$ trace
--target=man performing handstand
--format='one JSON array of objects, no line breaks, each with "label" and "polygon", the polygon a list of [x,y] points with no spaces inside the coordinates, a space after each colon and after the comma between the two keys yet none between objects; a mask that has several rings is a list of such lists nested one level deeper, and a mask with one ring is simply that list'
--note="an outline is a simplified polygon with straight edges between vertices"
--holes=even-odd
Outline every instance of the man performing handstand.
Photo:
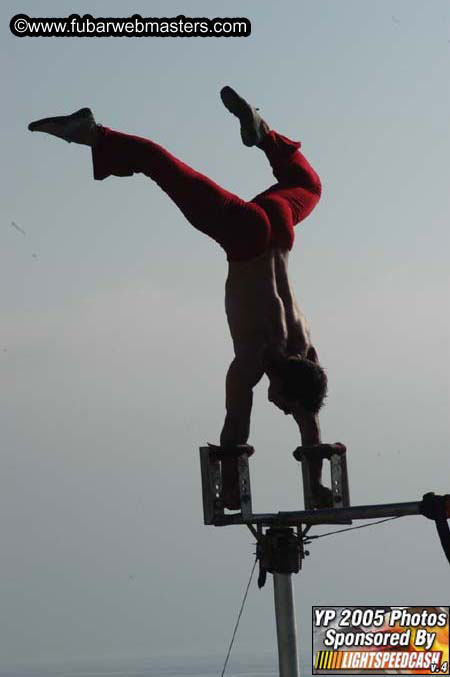
[{"label": "man performing handstand", "polygon": [[[97,124],[89,108],[84,108],[71,115],[47,118],[30,123],[29,130],[48,133],[68,141],[90,146],[92,151],[94,179],[101,180],[109,176],[129,176],[141,172],[156,182],[176,204],[193,227],[214,239],[226,251],[229,267],[226,288],[225,306],[235,354],[226,376],[226,416],[220,439],[221,447],[231,449],[248,442],[253,389],[265,373],[269,380],[268,398],[276,407],[293,416],[299,427],[303,446],[334,449],[343,448],[341,444],[322,445],[317,415],[326,395],[327,379],[318,359],[306,321],[296,302],[288,276],[288,256],[294,241],[294,226],[309,215],[320,199],[322,182],[299,149],[301,144],[274,132],[254,108],[228,86],[220,90],[224,106],[239,119],[243,144],[260,148],[269,161],[278,182],[249,201],[244,201],[177,159],[162,147],[149,140],[117,132]],[[240,505],[236,456],[232,454],[222,462],[224,504],[229,509],[238,509]],[[322,485],[322,452],[309,457],[314,507],[325,507],[331,504],[331,491]]]}]

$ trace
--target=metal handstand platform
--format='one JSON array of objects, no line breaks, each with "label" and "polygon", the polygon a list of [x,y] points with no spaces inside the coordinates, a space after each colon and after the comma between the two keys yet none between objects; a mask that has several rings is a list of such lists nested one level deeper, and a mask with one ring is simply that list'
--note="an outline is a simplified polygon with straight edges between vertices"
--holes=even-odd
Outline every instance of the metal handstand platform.
[{"label": "metal handstand platform", "polygon": [[[301,464],[305,510],[301,512],[282,512],[274,514],[253,514],[249,465],[249,458],[255,450],[249,444],[238,445],[231,450],[224,449],[215,445],[210,444],[200,448],[203,501],[204,523],[208,525],[223,526],[234,524],[259,524],[267,526],[283,523],[289,525],[320,523],[351,523],[351,517],[343,514],[342,510],[350,507],[349,489],[345,447],[336,449],[329,445],[321,445],[317,447],[298,447],[292,454]],[[332,506],[324,510],[314,509],[314,499],[311,480],[311,459],[318,456],[330,462],[332,502]],[[221,460],[228,452],[237,459],[241,508],[239,512],[226,513],[224,505]]]},{"label": "metal handstand platform", "polygon": [[[254,448],[246,444],[227,449],[209,444],[200,448],[204,523],[212,526],[244,525],[248,527],[257,540],[257,557],[260,567],[258,586],[263,587],[268,572],[273,574],[275,608],[280,677],[299,677],[298,651],[292,583],[292,574],[300,571],[303,558],[308,554],[303,545],[313,537],[306,535],[313,524],[351,524],[352,520],[397,517],[411,515],[423,515],[435,521],[441,543],[450,563],[450,531],[446,520],[450,517],[450,495],[438,496],[432,493],[426,494],[421,501],[397,503],[350,506],[349,488],[345,448],[340,449],[333,445],[321,445],[314,447],[298,447],[292,455],[301,463],[305,509],[297,511],[282,511],[275,513],[253,513],[249,465],[249,458],[254,452]],[[315,508],[315,497],[312,490],[311,475],[311,458],[317,459],[318,454],[330,463],[331,485],[331,507]],[[222,473],[222,462],[228,455],[236,459],[238,474],[240,511],[226,511]]]}]

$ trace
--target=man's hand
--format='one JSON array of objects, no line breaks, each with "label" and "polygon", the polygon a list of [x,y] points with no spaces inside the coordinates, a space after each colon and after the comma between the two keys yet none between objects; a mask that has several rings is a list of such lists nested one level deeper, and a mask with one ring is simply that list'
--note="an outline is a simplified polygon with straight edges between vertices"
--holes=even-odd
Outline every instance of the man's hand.
[{"label": "man's hand", "polygon": [[324,458],[329,459],[334,453],[344,453],[346,450],[345,444],[339,443],[325,443],[304,445],[293,452],[294,457],[300,462],[305,455],[309,467],[311,483],[312,501],[312,508],[325,508],[333,506],[333,500],[332,491],[323,485],[321,479],[323,460]]},{"label": "man's hand", "polygon": [[328,458],[334,453],[345,451],[345,447],[342,443],[322,444],[318,415],[306,410],[299,404],[295,404],[292,409],[292,414],[299,427],[302,443],[302,448],[306,448],[310,449],[309,460],[309,464],[311,476],[311,487],[314,497],[314,507],[319,508],[332,507],[332,494],[331,490],[323,485],[322,480],[322,475],[323,459]]}]

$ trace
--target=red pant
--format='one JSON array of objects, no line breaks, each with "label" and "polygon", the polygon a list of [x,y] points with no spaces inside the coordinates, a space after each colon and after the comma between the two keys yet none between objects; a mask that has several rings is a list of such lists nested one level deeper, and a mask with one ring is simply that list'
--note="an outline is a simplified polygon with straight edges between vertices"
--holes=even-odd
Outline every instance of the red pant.
[{"label": "red pant", "polygon": [[177,205],[190,223],[197,229],[213,238],[224,248],[229,261],[244,261],[256,257],[272,246],[291,249],[294,241],[294,225],[307,217],[320,199],[321,185],[319,177],[299,150],[301,144],[272,131],[265,136],[262,146],[278,182],[250,201],[246,201],[220,187],[210,179],[189,167],[152,141],[99,127],[98,141],[92,150],[94,173],[94,178],[100,180],[112,175],[119,176],[130,176],[134,173],[142,173],[154,180]]}]

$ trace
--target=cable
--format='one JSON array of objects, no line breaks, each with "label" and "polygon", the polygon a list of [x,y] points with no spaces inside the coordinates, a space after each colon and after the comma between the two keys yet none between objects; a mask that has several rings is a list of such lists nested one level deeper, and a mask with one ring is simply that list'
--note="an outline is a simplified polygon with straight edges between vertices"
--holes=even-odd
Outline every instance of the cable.
[{"label": "cable", "polygon": [[223,668],[221,673],[221,677],[225,676],[225,672],[230,655],[240,620],[244,607],[247,597],[253,575],[258,559],[256,556],[250,575],[250,576],[244,595],[243,599],[237,619],[232,636]]},{"label": "cable", "polygon": [[396,517],[391,517],[380,520],[366,524],[361,525],[338,530],[332,532],[328,532],[324,534],[307,536],[305,543],[310,543],[313,539],[315,540],[323,537],[341,533],[357,529],[365,528],[373,526],[389,521],[398,519],[403,516],[394,516]]},{"label": "cable", "polygon": [[[221,674],[221,677],[224,677],[229,658],[243,611],[253,576],[258,561],[258,557],[256,557],[251,570],[250,577],[247,584],[242,602],[234,628],[232,636]],[[397,519],[401,516],[396,516],[394,517],[387,518],[366,524],[334,531],[323,534],[306,537],[305,542],[307,544],[314,540],[324,537],[349,531],[356,529],[366,528]]]}]

